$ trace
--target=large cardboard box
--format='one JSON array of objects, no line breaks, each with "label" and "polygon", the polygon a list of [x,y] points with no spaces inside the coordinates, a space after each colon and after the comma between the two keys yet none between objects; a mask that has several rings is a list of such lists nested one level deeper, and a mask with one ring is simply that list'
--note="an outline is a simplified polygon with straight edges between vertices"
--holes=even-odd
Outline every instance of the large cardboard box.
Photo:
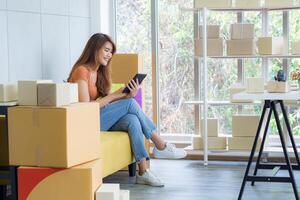
[{"label": "large cardboard box", "polygon": [[17,85],[15,84],[0,84],[0,102],[4,102],[15,101],[18,99],[17,90]]},{"label": "large cardboard box", "polygon": [[232,133],[233,137],[253,137],[255,136],[257,131],[260,118],[260,116],[256,115],[233,115],[232,118]]},{"label": "large cardboard box", "polygon": [[111,70],[111,74],[112,82],[115,83],[123,83],[127,84],[134,76],[137,73],[142,73],[143,67],[143,60],[141,55],[137,54],[114,54],[110,63],[109,66]]},{"label": "large cardboard box", "polygon": [[[220,36],[220,25],[207,25],[207,38],[214,39],[218,39]],[[199,38],[203,38],[202,35],[202,27],[204,26],[200,25],[199,28]]]},{"label": "large cardboard box", "polygon": [[9,108],[8,112],[9,142],[9,157],[11,165],[35,166],[46,167],[60,167],[67,168],[99,158],[100,153],[99,151],[100,147],[99,134],[100,129],[99,103],[78,103],[62,107],[48,107],[26,106],[20,106]]},{"label": "large cardboard box", "polygon": [[[255,137],[229,137],[228,140],[228,149],[231,150],[251,150],[253,146]],[[257,144],[256,150],[259,150],[262,140],[260,137]]]},{"label": "large cardboard box", "polygon": [[242,8],[246,9],[249,8],[247,9],[252,8],[258,8],[262,7],[262,1],[260,0],[233,0],[233,7],[238,8]]},{"label": "large cardboard box", "polygon": [[[208,118],[207,120],[208,130],[207,128],[208,133],[208,137],[218,137],[219,129],[219,123],[218,118]],[[201,122],[201,126],[204,126],[204,121],[202,118]]]},{"label": "large cardboard box", "polygon": [[102,160],[99,159],[94,161],[79,165],[68,169],[48,168],[18,167],[18,199],[21,200],[94,200],[94,194],[97,189],[102,183]]},{"label": "large cardboard box", "polygon": [[231,40],[249,39],[254,39],[254,24],[249,24],[238,23],[234,24],[231,24],[231,28],[230,30],[231,36]]},{"label": "large cardboard box", "polygon": [[273,7],[277,8],[276,7],[282,8],[291,7],[296,5],[296,1],[294,0],[265,0],[265,7],[268,8],[275,8]]},{"label": "large cardboard box", "polygon": [[213,8],[230,8],[231,6],[231,0],[195,0],[195,8],[200,8],[204,7]]},{"label": "large cardboard box", "polygon": [[284,54],[284,46],[283,44],[284,42],[282,37],[260,37],[257,42],[258,48],[258,53],[262,55],[280,55]]},{"label": "large cardboard box", "polygon": [[260,77],[249,77],[251,78],[247,78],[247,87],[246,89],[247,93],[263,93],[264,91],[264,79]]},{"label": "large cardboard box", "polygon": [[256,47],[255,43],[253,39],[244,39],[242,40],[227,40],[227,55],[255,55]]},{"label": "large cardboard box", "polygon": [[104,183],[106,184],[102,184],[98,189],[95,194],[96,198],[96,200],[119,200],[120,198],[120,188],[119,184],[110,184]]},{"label": "large cardboard box", "polygon": [[[226,137],[208,137],[207,143],[208,145],[208,149],[211,150],[222,150],[226,149]],[[192,139],[192,145],[193,149],[198,150],[202,150],[204,148],[203,143],[203,138],[199,136],[193,136]]]},{"label": "large cardboard box", "polygon": [[69,104],[78,102],[78,84],[76,83],[41,83],[43,84],[38,84],[38,105],[41,106],[54,106],[59,107],[65,105],[69,105]]},{"label": "large cardboard box", "polygon": [[233,85],[230,88],[230,102],[235,103],[250,103],[254,101],[252,100],[236,100],[234,97],[234,95],[242,92],[246,91],[246,87],[240,83],[237,83]]},{"label": "large cardboard box", "polygon": [[38,92],[37,85],[41,83],[52,83],[52,81],[50,80],[20,80],[22,81],[18,81],[18,105],[28,105],[36,106],[38,102]]},{"label": "large cardboard box", "polygon": [[291,50],[293,55],[300,55],[300,41],[295,41],[297,42],[293,42],[291,45]]},{"label": "large cardboard box", "polygon": [[7,166],[9,165],[9,161],[8,144],[8,134],[7,129],[6,120],[5,116],[1,116],[0,114],[0,166]]},{"label": "large cardboard box", "polygon": [[[210,56],[223,56],[223,43],[224,43],[222,38],[218,38],[220,39],[207,39],[207,55]],[[201,56],[203,55],[202,44],[202,39],[195,39],[195,56]]]}]

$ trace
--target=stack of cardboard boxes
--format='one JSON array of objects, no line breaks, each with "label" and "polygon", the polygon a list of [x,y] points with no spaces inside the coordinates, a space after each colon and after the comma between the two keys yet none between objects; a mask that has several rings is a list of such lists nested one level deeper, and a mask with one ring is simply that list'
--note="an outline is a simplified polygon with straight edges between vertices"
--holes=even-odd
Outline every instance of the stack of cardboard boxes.
[{"label": "stack of cardboard boxes", "polygon": [[[228,149],[231,150],[251,150],[254,141],[258,126],[260,117],[257,115],[233,115],[232,118],[232,137],[228,138]],[[260,146],[261,140],[261,138],[259,138],[257,147],[258,146]]]},{"label": "stack of cardboard boxes", "polygon": [[[209,118],[208,120],[207,118],[207,123],[208,127],[207,128],[208,138],[207,142],[209,151],[210,150],[225,150],[226,148],[226,137],[221,137],[219,134],[219,122],[217,118]],[[203,137],[197,136],[193,136],[192,141],[192,145],[193,149],[198,149],[202,150],[203,148]],[[201,121],[201,126],[203,126],[203,124],[204,120]]]}]

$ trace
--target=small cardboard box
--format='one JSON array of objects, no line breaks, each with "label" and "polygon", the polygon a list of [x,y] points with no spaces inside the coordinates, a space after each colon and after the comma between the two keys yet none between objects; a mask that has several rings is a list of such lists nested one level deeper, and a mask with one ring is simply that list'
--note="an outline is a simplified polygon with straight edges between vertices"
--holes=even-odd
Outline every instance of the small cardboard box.
[{"label": "small cardboard box", "polygon": [[15,84],[0,84],[0,102],[4,102],[15,101],[18,99],[17,90],[17,85]]},{"label": "small cardboard box", "polygon": [[[217,39],[207,39],[207,55],[210,56],[223,56],[223,39],[221,38]],[[202,44],[202,39],[195,39],[195,56],[201,56],[203,55]]]},{"label": "small cardboard box", "polygon": [[[253,146],[255,137],[229,137],[228,140],[228,149],[231,150],[251,150]],[[260,137],[257,144],[256,150],[259,150],[262,140]]]},{"label": "small cardboard box", "polygon": [[[219,39],[220,35],[220,25],[207,25],[207,38],[212,39]],[[203,38],[202,35],[202,27],[204,26],[200,25],[199,28],[199,38]]]},{"label": "small cardboard box", "polygon": [[114,54],[109,64],[109,66],[111,70],[111,74],[112,82],[115,83],[123,83],[127,84],[137,73],[142,73],[143,67],[143,60],[141,55],[137,54]]},{"label": "small cardboard box", "polygon": [[[208,118],[207,120],[208,130],[207,128],[208,132],[208,137],[218,137],[219,127],[219,122],[217,118]],[[204,126],[204,121],[202,118],[201,122],[201,126]]]},{"label": "small cardboard box", "polygon": [[273,7],[277,8],[276,7],[282,8],[291,7],[296,5],[296,1],[294,0],[265,0],[265,7],[268,8],[275,8]]},{"label": "small cardboard box", "polygon": [[120,188],[119,184],[108,184],[104,183],[106,184],[102,184],[96,192],[96,200],[119,200],[120,198]]},{"label": "small cardboard box", "polygon": [[254,101],[252,100],[238,100],[234,99],[234,95],[238,93],[240,93],[246,91],[246,87],[240,83],[237,83],[233,85],[230,88],[230,102],[235,103],[250,103]]},{"label": "small cardboard box", "polygon": [[69,84],[61,83],[45,83],[41,84],[38,84],[38,105],[41,106],[54,106],[59,107],[64,105],[68,105],[72,102],[70,102],[71,98],[70,86]]},{"label": "small cardboard box", "polygon": [[232,136],[235,137],[254,137],[256,134],[260,118],[260,116],[256,115],[233,115],[232,118]]},{"label": "small cardboard box", "polygon": [[234,24],[231,24],[231,28],[230,30],[231,36],[231,40],[249,39],[254,39],[254,24],[249,24],[238,23]]},{"label": "small cardboard box", "polygon": [[231,6],[231,2],[232,4],[231,0],[195,0],[195,8],[200,8],[204,7],[213,8],[230,8]]},{"label": "small cardboard box", "polygon": [[69,102],[72,103],[78,103],[79,101],[78,88],[78,84],[76,83],[67,83],[69,86],[69,90],[68,88],[69,95],[67,96],[70,96]]},{"label": "small cardboard box", "polygon": [[99,108],[99,103],[76,103],[68,106],[60,107],[17,106],[8,109],[9,146],[9,155],[10,165],[15,165],[49,167],[67,168],[99,158],[100,154],[100,146],[99,135],[100,127],[99,123],[100,119]]},{"label": "small cardboard box", "polygon": [[246,89],[247,93],[263,93],[264,91],[264,79],[259,77],[250,77],[252,78],[247,78],[247,87]]},{"label": "small cardboard box", "polygon": [[18,81],[18,105],[21,105],[34,106],[38,105],[38,92],[37,85],[41,83],[51,83],[54,81],[48,80],[22,80]]},{"label": "small cardboard box", "polygon": [[23,167],[18,167],[18,199],[21,200],[94,200],[94,194],[97,189],[102,183],[102,169],[103,167],[102,160],[99,159],[67,169],[59,168],[45,168]]},{"label": "small cardboard box", "polygon": [[235,0],[233,4],[233,7],[238,8],[242,8],[246,9],[249,8],[247,9],[252,8],[258,8],[262,7],[262,3],[261,0]]},{"label": "small cardboard box", "polygon": [[268,80],[267,87],[267,91],[270,93],[286,93],[290,91],[290,88],[288,82],[281,82],[273,80],[269,81]]},{"label": "small cardboard box", "polygon": [[293,42],[291,45],[291,50],[293,55],[300,55],[300,41],[296,41],[298,42]]},{"label": "small cardboard box", "polygon": [[[226,149],[226,137],[208,137],[207,143],[208,145],[208,149],[211,150],[222,150]],[[198,136],[193,136],[192,139],[192,143],[193,149],[195,149],[202,150],[204,146],[203,145],[203,141],[202,137]]]},{"label": "small cardboard box", "polygon": [[227,55],[255,55],[256,47],[255,43],[253,39],[243,39],[241,40],[227,40]]},{"label": "small cardboard box", "polygon": [[284,54],[283,38],[281,37],[259,37],[257,43],[258,47],[258,51],[260,55],[280,55]]}]

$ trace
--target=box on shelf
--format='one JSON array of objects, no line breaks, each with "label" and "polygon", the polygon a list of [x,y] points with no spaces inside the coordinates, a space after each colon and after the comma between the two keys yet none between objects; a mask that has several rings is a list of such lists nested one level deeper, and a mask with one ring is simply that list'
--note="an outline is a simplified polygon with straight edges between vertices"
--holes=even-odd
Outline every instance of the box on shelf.
[{"label": "box on shelf", "polygon": [[24,167],[18,167],[18,199],[21,200],[55,200],[94,200],[94,194],[97,189],[102,183],[102,171],[103,167],[102,160],[99,159],[67,169],[59,168],[46,168]]},{"label": "box on shelf", "polygon": [[230,29],[231,36],[231,40],[249,39],[254,39],[254,24],[249,24],[237,23],[235,24],[231,24]]},{"label": "box on shelf", "polygon": [[230,88],[230,102],[235,103],[251,103],[254,101],[252,100],[236,100],[234,97],[235,94],[240,93],[246,91],[246,87],[243,84],[239,83],[235,83],[237,84],[233,84]]},{"label": "box on shelf", "polygon": [[38,105],[38,92],[37,85],[41,83],[53,83],[53,81],[51,80],[22,80],[18,81],[18,105],[23,105],[34,106]]},{"label": "box on shelf", "polygon": [[262,7],[262,3],[261,0],[237,0],[233,1],[233,7],[238,8],[248,9],[251,8],[260,8]]},{"label": "box on shelf", "polygon": [[286,93],[290,91],[290,88],[288,82],[284,82],[272,80],[270,81],[268,81],[267,86],[267,91],[270,93]]},{"label": "box on shelf", "polygon": [[[250,150],[252,149],[255,137],[229,137],[228,140],[228,149],[231,150]],[[257,144],[256,150],[259,150],[262,140],[260,137]]]},{"label": "box on shelf", "polygon": [[204,7],[213,8],[230,8],[231,6],[231,2],[232,4],[231,0],[195,0],[195,8],[200,8]]},{"label": "box on shelf", "polygon": [[[207,38],[212,39],[219,39],[220,35],[220,25],[207,25]],[[202,35],[202,25],[200,25],[199,28],[199,38],[203,38]]]},{"label": "box on shelf", "polygon": [[256,134],[260,118],[260,116],[256,115],[233,115],[232,118],[232,136],[235,137],[254,137]]},{"label": "box on shelf", "polygon": [[293,42],[291,45],[291,50],[293,55],[300,55],[300,41],[295,41],[297,42]]},{"label": "box on shelf", "polygon": [[277,8],[276,7],[282,8],[291,7],[296,5],[296,1],[294,0],[265,0],[265,7],[268,8],[275,8],[273,7]]},{"label": "box on shelf", "polygon": [[[219,129],[219,123],[218,118],[208,118],[207,120],[207,124],[208,128],[207,129],[208,133],[208,137],[218,137]],[[204,121],[202,118],[201,122],[201,126],[203,126]]]},{"label": "box on shelf", "polygon": [[119,200],[120,198],[120,188],[119,184],[115,184],[103,183],[98,189],[95,194],[96,198],[95,200]]},{"label": "box on shelf", "polygon": [[[207,139],[208,149],[211,150],[222,150],[226,149],[226,137],[208,137]],[[192,145],[193,149],[198,149],[202,150],[204,146],[203,145],[203,141],[202,137],[198,136],[193,136],[192,139]]]},{"label": "box on shelf", "polygon": [[[223,39],[221,38],[217,39],[207,39],[207,55],[210,56],[223,56]],[[203,52],[202,47],[202,39],[195,39],[195,56],[202,56]]]},{"label": "box on shelf", "polygon": [[227,55],[255,55],[256,49],[255,41],[252,39],[242,39],[240,40],[227,40]]},{"label": "box on shelf", "polygon": [[12,84],[8,83],[6,84],[2,83],[4,84],[0,84],[0,102],[4,102],[15,101],[18,99],[17,86],[16,84]]},{"label": "box on shelf", "polygon": [[260,77],[250,77],[252,78],[247,78],[247,87],[246,89],[247,93],[263,93],[264,91],[264,79]]},{"label": "box on shelf", "polygon": [[7,129],[6,120],[5,116],[1,116],[0,114],[0,166],[7,166],[9,165],[9,161],[8,144],[8,133]]},{"label": "box on shelf", "polygon": [[284,53],[284,45],[283,38],[281,37],[259,37],[257,43],[258,49],[258,53],[261,55],[283,55]]},{"label": "box on shelf", "polygon": [[[65,83],[41,83],[43,84],[38,84],[38,105],[41,106],[53,106],[60,107],[58,106],[68,105],[75,101],[71,99],[72,88],[71,84]],[[77,98],[78,100],[78,96],[77,94]]]},{"label": "box on shelf", "polygon": [[111,70],[111,74],[112,82],[115,83],[123,83],[127,84],[137,73],[142,73],[143,65],[143,60],[141,55],[137,54],[114,54],[109,64],[109,66]]},{"label": "box on shelf", "polygon": [[120,190],[120,199],[118,200],[130,200],[130,191],[128,190]]},{"label": "box on shelf", "polygon": [[100,148],[99,133],[100,129],[99,124],[99,103],[76,103],[68,106],[60,107],[17,106],[8,109],[9,144],[9,157],[11,165],[15,165],[49,167],[61,167],[65,168],[70,167],[99,158],[100,154],[99,150]]}]

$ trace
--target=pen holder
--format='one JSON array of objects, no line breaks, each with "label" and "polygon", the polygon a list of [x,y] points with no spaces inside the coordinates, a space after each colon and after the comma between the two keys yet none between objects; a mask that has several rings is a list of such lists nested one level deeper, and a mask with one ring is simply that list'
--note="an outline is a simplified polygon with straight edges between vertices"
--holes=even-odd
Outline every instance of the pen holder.
[{"label": "pen holder", "polygon": [[267,91],[270,93],[286,93],[290,91],[290,87],[288,83],[289,82],[285,82],[270,80],[272,81],[268,81],[267,86]]}]

